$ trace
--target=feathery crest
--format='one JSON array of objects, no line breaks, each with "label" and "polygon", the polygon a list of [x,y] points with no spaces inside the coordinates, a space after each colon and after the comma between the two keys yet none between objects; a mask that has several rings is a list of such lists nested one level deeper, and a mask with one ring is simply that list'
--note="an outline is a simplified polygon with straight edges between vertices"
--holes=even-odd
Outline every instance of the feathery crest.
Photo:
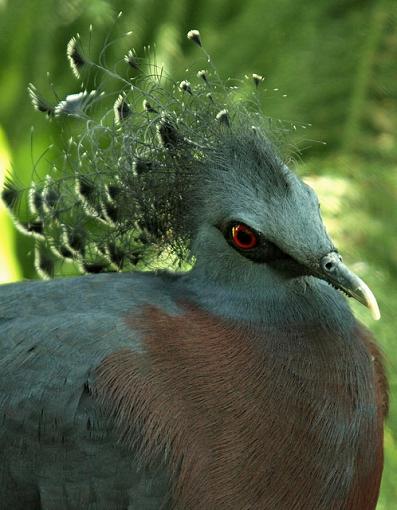
[{"label": "feathery crest", "polygon": [[[269,140],[268,119],[258,114],[254,94],[222,82],[214,68],[194,72],[192,84],[188,79],[177,82],[166,76],[163,69],[148,60],[139,65],[132,49],[123,59],[136,72],[133,77],[124,77],[109,69],[90,61],[98,74],[99,90],[68,95],[53,107],[41,98],[33,85],[29,85],[29,94],[36,109],[65,122],[64,117],[73,116],[83,122],[80,134],[71,137],[45,178],[34,182],[28,189],[21,189],[8,180],[1,196],[14,216],[17,204],[26,199],[28,216],[18,223],[20,230],[36,238],[36,267],[41,277],[52,277],[61,260],[72,261],[81,272],[121,271],[144,267],[164,254],[178,265],[190,259],[190,242],[195,234],[197,208],[200,200],[201,185],[209,168],[215,167],[223,171],[227,168],[231,152],[262,145],[258,153],[276,145]],[[76,36],[68,42],[67,55],[73,72],[77,77],[88,60],[82,55]],[[100,72],[108,80],[116,80],[121,87],[116,93],[108,93],[99,78]],[[209,57],[202,45],[200,33],[192,29],[187,37],[201,48],[206,64]],[[255,85],[263,79],[258,75],[252,75]]]},{"label": "feathery crest", "polygon": [[183,91],[189,93],[191,96],[192,94],[192,90],[190,82],[186,81],[188,80],[184,80],[180,83],[179,88]]},{"label": "feathery crest", "polygon": [[187,37],[188,39],[193,41],[196,44],[201,47],[202,45],[200,33],[198,30],[194,29],[192,30],[191,30],[187,33]]},{"label": "feathery crest", "polygon": [[224,109],[219,112],[218,112],[216,116],[216,120],[225,125],[229,127],[230,125],[230,121],[229,114],[228,110]]},{"label": "feathery crest", "polygon": [[257,87],[261,84],[260,83],[264,81],[264,77],[258,74],[254,73],[252,74],[252,78],[256,87]]},{"label": "feathery crest", "polygon": [[208,83],[208,75],[207,71],[203,70],[201,70],[197,72],[197,77],[201,79],[206,83]]},{"label": "feathery crest", "polygon": [[44,234],[44,227],[43,222],[39,220],[24,222],[14,221],[17,228],[21,233],[26,235],[30,235],[39,239],[45,239]]},{"label": "feathery crest", "polygon": [[67,115],[76,116],[80,116],[84,114],[88,108],[92,103],[97,94],[96,90],[93,90],[88,93],[87,91],[80,92],[75,94],[67,95],[65,99],[61,101],[55,106],[54,111],[55,116]]},{"label": "feathery crest", "polygon": [[44,203],[43,196],[43,190],[38,187],[34,181],[29,190],[29,209],[31,214],[40,218],[43,212]]},{"label": "feathery crest", "polygon": [[138,71],[140,70],[140,69],[136,55],[134,50],[129,50],[127,54],[124,57],[124,61],[132,68]]},{"label": "feathery crest", "polygon": [[35,268],[37,272],[42,279],[50,279],[54,277],[55,271],[55,261],[50,252],[46,249],[44,245],[36,244],[35,251],[34,262]]},{"label": "feathery crest", "polygon": [[157,111],[145,98],[143,101],[143,106],[144,110],[145,110],[150,113],[158,113],[158,109]]},{"label": "feathery crest", "polygon": [[38,92],[36,88],[33,84],[28,84],[28,93],[31,99],[32,104],[35,109],[40,112],[46,113],[49,118],[54,115],[54,107],[49,104]]},{"label": "feathery crest", "polygon": [[117,98],[114,104],[114,108],[115,124],[119,124],[123,121],[131,114],[131,110],[129,106],[124,93],[121,93]]},{"label": "feathery crest", "polygon": [[20,198],[20,194],[19,190],[16,186],[11,178],[7,176],[4,183],[1,195],[2,200],[6,206],[10,211],[14,210]]},{"label": "feathery crest", "polygon": [[67,57],[73,73],[77,79],[79,79],[81,70],[85,66],[87,62],[82,53],[79,47],[78,43],[79,35],[71,38],[67,45],[67,49],[66,51]]}]

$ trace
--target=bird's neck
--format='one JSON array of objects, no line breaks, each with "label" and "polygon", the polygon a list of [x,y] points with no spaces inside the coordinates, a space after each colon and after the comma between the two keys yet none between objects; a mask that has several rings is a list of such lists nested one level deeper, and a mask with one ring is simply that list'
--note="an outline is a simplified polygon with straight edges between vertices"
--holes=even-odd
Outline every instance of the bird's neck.
[{"label": "bird's neck", "polygon": [[185,274],[177,284],[179,296],[186,293],[187,299],[191,299],[201,307],[223,318],[255,326],[265,325],[267,327],[292,326],[314,324],[342,334],[354,326],[355,320],[343,295],[325,282],[314,277],[306,276],[290,278],[286,278],[275,273],[263,271],[256,276],[236,274],[228,274],[221,278],[213,278],[199,267]]}]

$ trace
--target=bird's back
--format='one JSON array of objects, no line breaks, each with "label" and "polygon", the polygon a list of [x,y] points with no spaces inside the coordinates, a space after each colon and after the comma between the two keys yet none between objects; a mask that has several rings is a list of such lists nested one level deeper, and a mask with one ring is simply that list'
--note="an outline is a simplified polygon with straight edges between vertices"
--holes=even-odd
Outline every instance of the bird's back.
[{"label": "bird's back", "polygon": [[151,468],[142,464],[132,450],[123,447],[113,430],[112,419],[104,414],[92,393],[92,384],[95,370],[102,360],[111,353],[125,348],[139,352],[142,348],[140,337],[123,323],[123,314],[143,304],[149,297],[170,313],[175,313],[176,307],[167,293],[167,287],[161,279],[148,274],[130,275],[111,274],[46,282],[35,282],[0,287],[0,415],[2,419],[0,427],[0,509],[56,509],[71,508],[114,509],[123,508],[158,509],[168,489],[164,470]]}]

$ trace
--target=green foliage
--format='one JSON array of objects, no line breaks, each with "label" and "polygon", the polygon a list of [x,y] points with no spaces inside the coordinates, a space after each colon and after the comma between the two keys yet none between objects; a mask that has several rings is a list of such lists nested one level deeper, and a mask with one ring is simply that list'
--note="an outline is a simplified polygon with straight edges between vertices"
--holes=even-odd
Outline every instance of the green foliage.
[{"label": "green foliage", "polygon": [[[30,181],[33,163],[49,145],[59,138],[56,125],[32,110],[26,88],[31,81],[47,96],[51,94],[51,82],[56,82],[56,92],[60,97],[79,91],[79,83],[72,75],[65,59],[66,42],[78,31],[87,42],[91,22],[94,26],[89,52],[96,56],[110,31],[115,38],[124,31],[133,31],[132,36],[120,40],[108,49],[106,56],[108,62],[118,61],[133,46],[141,56],[145,45],[156,43],[157,58],[177,80],[185,78],[185,69],[198,60],[197,48],[184,37],[188,29],[199,28],[206,48],[213,58],[222,77],[244,78],[245,74],[257,73],[266,77],[263,86],[266,90],[262,103],[264,111],[272,117],[292,120],[298,128],[290,144],[304,152],[305,165],[299,170],[311,178],[321,197],[326,220],[346,259],[369,284],[379,299],[383,319],[377,324],[369,323],[386,353],[392,396],[392,406],[386,434],[386,462],[379,510],[394,510],[397,499],[397,407],[393,399],[397,392],[397,357],[395,348],[397,261],[396,231],[397,219],[396,135],[397,131],[397,81],[395,76],[397,48],[397,6],[394,0],[320,0],[314,3],[303,0],[251,0],[244,2],[233,0],[91,0],[70,0],[63,2],[52,0],[2,0],[0,4],[0,48],[2,75],[0,86],[0,120],[10,146],[13,171],[23,184]],[[30,240],[16,233],[16,254],[25,278],[36,277],[32,263],[33,247]],[[361,320],[369,321],[363,307],[354,307]],[[126,13],[113,25],[120,9]],[[35,128],[32,144],[30,129],[33,124]]]}]

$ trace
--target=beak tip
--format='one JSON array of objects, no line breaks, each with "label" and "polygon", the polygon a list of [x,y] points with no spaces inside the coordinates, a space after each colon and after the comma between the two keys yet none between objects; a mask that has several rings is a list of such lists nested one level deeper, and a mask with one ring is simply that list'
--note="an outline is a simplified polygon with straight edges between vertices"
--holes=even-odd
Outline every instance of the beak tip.
[{"label": "beak tip", "polygon": [[379,308],[377,307],[376,309],[372,309],[371,312],[372,314],[372,318],[376,321],[380,320],[381,316]]},{"label": "beak tip", "polygon": [[361,301],[368,307],[371,313],[373,319],[376,321],[380,320],[381,316],[379,307],[376,299],[374,295],[367,285],[361,280],[361,286],[357,289],[365,300]]}]

